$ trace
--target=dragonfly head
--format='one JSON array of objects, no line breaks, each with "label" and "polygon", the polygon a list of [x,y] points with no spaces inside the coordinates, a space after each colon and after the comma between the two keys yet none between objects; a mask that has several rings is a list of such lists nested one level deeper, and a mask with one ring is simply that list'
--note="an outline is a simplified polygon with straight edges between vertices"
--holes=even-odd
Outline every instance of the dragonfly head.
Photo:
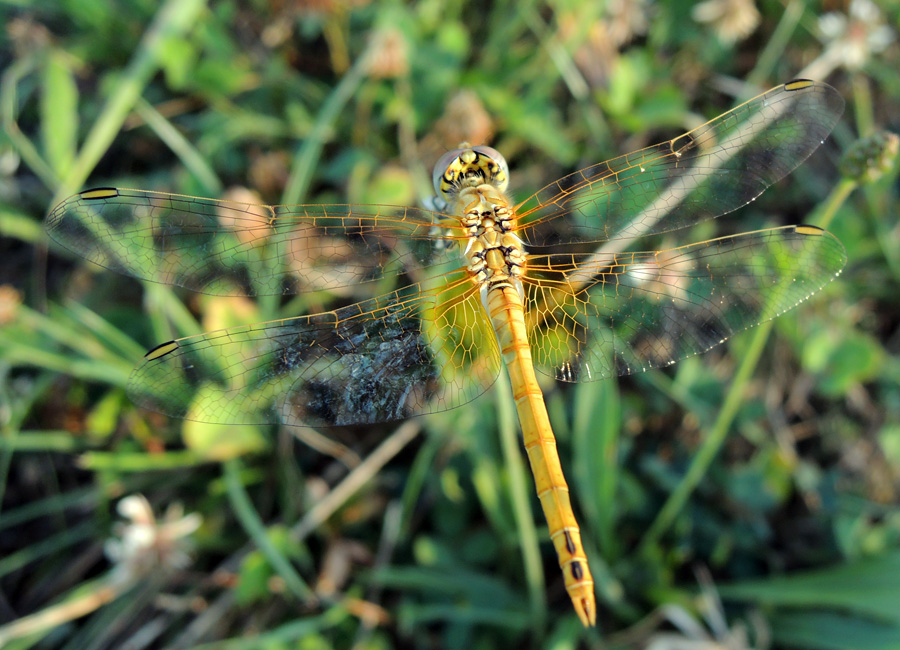
[{"label": "dragonfly head", "polygon": [[450,200],[461,190],[467,187],[476,187],[486,183],[491,185],[500,192],[504,192],[508,184],[509,175],[507,162],[499,152],[488,146],[471,146],[467,143],[462,143],[458,148],[447,152],[439,159],[434,168],[433,181],[435,190],[440,197]]}]

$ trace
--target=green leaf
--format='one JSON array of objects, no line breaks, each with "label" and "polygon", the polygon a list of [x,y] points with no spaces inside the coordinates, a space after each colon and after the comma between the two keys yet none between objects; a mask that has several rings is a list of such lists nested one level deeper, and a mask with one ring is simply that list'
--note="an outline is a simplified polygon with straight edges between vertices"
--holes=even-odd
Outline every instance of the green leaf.
[{"label": "green leaf", "polygon": [[195,46],[188,40],[179,35],[173,35],[165,40],[158,53],[159,61],[164,71],[168,84],[174,89],[183,89],[190,79],[196,64],[197,54]]},{"label": "green leaf", "polygon": [[803,366],[808,370],[820,375],[819,387],[822,392],[829,396],[841,396],[853,385],[874,379],[880,371],[886,354],[883,348],[876,340],[863,333],[838,334],[828,330],[821,330],[807,340],[802,353]]},{"label": "green leaf", "polygon": [[246,606],[270,597],[269,581],[274,572],[261,551],[256,550],[248,554],[241,564],[238,574],[237,586],[234,591],[238,605]]},{"label": "green leaf", "polygon": [[770,619],[773,641],[779,647],[815,648],[819,650],[857,650],[863,648],[867,650],[897,650],[900,646],[900,627],[862,619],[833,612],[802,612],[779,612]]},{"label": "green leaf", "polygon": [[[900,550],[883,555],[822,570],[812,571],[790,576],[751,581],[718,587],[720,593],[725,599],[751,601],[774,608],[786,606],[811,608],[832,607],[900,625],[900,579]],[[856,647],[869,647],[863,644]]]},{"label": "green leaf", "polygon": [[193,398],[188,417],[183,426],[182,433],[185,444],[189,449],[201,454],[207,458],[220,461],[260,451],[267,446],[267,441],[259,427],[254,425],[231,425],[196,421],[192,419],[190,413],[214,412],[223,397],[222,393],[215,385],[207,384],[199,389]]},{"label": "green leaf", "polygon": [[378,170],[367,186],[363,194],[363,203],[379,203],[395,205],[415,205],[415,194],[413,182],[410,174],[406,169],[393,166],[385,166]]},{"label": "green leaf", "polygon": [[470,50],[470,36],[465,26],[457,21],[444,21],[438,30],[437,37],[437,42],[441,50],[445,52],[461,58]]},{"label": "green leaf", "polygon": [[882,428],[878,435],[878,438],[885,457],[895,468],[900,468],[900,424],[888,424]]},{"label": "green leaf", "polygon": [[41,138],[46,159],[59,177],[67,174],[76,154],[78,127],[78,92],[68,58],[58,51],[54,51],[49,56],[43,69],[41,104]]},{"label": "green leaf", "polygon": [[[238,581],[235,593],[238,602],[243,605],[248,605],[253,603],[270,599],[272,595],[270,581],[277,573],[262,550],[254,550],[246,556],[241,565],[238,575]],[[304,563],[305,555],[303,547],[292,539],[287,529],[279,525],[274,525],[264,531],[275,550],[280,553],[287,559],[300,563]]]},{"label": "green leaf", "polygon": [[36,222],[34,218],[24,213],[4,206],[0,210],[0,234],[5,238],[16,238],[29,243],[36,243],[45,236],[41,227],[40,223]]},{"label": "green leaf", "polygon": [[107,438],[115,432],[122,409],[128,402],[123,390],[115,388],[106,393],[93,407],[87,417],[86,427],[93,439],[98,440]]}]

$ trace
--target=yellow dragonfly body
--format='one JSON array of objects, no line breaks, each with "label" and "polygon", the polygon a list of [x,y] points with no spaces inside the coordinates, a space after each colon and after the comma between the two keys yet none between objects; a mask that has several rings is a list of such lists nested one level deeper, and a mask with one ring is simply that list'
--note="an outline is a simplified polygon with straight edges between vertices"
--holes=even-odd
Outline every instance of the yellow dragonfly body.
[{"label": "yellow dragonfly body", "polygon": [[132,374],[129,391],[138,403],[173,416],[215,423],[308,426],[364,425],[459,407],[483,393],[506,365],[536,485],[571,600],[583,624],[594,625],[597,612],[592,579],[536,372],[567,382],[596,380],[665,366],[708,350],[738,332],[788,311],[831,281],[847,261],[839,240],[812,225],[773,228],[649,252],[628,252],[633,240],[685,228],[747,204],[809,156],[832,130],[844,108],[839,94],[827,85],[799,79],[771,90],[680,137],[574,172],[515,205],[507,194],[508,168],[501,155],[488,147],[466,145],[445,155],[435,167],[436,197],[430,209],[382,205],[259,206],[140,190],[106,188],[84,191],[59,205],[49,214],[47,228],[57,242],[97,264],[144,279],[222,295],[263,295],[326,291],[338,294],[346,305],[330,311],[201,334],[164,343],[150,351]]}]

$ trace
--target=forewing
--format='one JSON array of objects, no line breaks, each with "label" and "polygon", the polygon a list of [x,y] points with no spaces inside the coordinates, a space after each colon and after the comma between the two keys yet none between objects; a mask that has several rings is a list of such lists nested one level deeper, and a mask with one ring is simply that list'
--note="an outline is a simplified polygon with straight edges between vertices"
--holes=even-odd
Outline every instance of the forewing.
[{"label": "forewing", "polygon": [[727,213],[747,204],[805,160],[824,140],[833,129],[843,110],[843,99],[830,85],[809,81],[795,81],[770,90],[682,136],[575,172],[543,188],[516,208],[520,214],[517,234],[530,246],[607,241],[613,239],[630,240],[643,235],[677,230]]},{"label": "forewing", "polygon": [[787,312],[831,281],[842,270],[847,258],[842,244],[830,233],[811,226],[797,226],[751,232],[662,251],[587,255],[535,255],[529,257],[525,284],[530,343],[537,370],[563,381],[589,381],[619,375],[626,375],[664,366],[711,349],[736,333]]},{"label": "forewing", "polygon": [[106,188],[90,190],[74,195],[56,207],[47,217],[47,233],[64,247],[101,266],[143,279],[218,295],[275,295],[322,289],[329,290],[351,287],[446,261],[457,254],[453,239],[464,235],[456,220],[442,214],[410,207],[379,205],[315,205],[275,206],[240,203],[139,190]]},{"label": "forewing", "polygon": [[418,414],[448,410],[476,398],[494,381],[501,365],[497,344],[468,275],[461,270],[424,284],[413,284],[403,289],[329,312],[212,332],[168,342],[149,352],[130,378],[129,391],[136,403],[172,416],[207,422],[231,424],[269,424],[277,422],[299,426],[361,425],[401,419]]}]

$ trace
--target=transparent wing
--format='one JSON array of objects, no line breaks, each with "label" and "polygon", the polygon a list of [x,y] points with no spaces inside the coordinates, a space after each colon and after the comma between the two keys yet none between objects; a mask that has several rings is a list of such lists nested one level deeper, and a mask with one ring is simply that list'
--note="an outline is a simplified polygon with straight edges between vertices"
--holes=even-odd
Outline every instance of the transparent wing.
[{"label": "transparent wing", "polygon": [[[174,416],[219,423],[367,424],[452,408],[477,397],[496,376],[501,363],[494,336],[469,275],[460,268],[457,243],[468,236],[454,216],[408,207],[371,205],[261,206],[144,191],[106,188],[86,191],[65,201],[48,215],[47,230],[61,244],[97,264],[141,278],[216,294],[273,295],[320,289],[352,289],[394,277],[403,289],[333,311],[211,333],[170,342],[152,350],[133,374],[130,389],[137,402]],[[566,253],[552,248],[530,256],[524,280],[533,356],[540,370],[567,381],[587,380],[662,366],[709,349],[734,333],[784,312],[828,283],[845,263],[844,250],[833,236],[810,227],[776,229],[718,239],[656,253],[584,253],[585,245],[617,238],[621,244],[640,235],[665,232],[724,214],[751,200],[807,157],[831,130],[844,106],[840,96],[827,85],[797,80],[770,91],[679,138],[579,171],[544,188],[520,206],[519,236],[532,247],[570,244]]]},{"label": "transparent wing", "polygon": [[273,295],[356,286],[458,257],[454,239],[465,235],[454,217],[411,207],[376,205],[313,205],[279,206],[257,205],[130,189],[101,188],[82,192],[61,203],[48,216],[46,226],[51,237],[65,247],[100,266],[143,279],[218,295]]},{"label": "transparent wing", "polygon": [[536,369],[563,381],[588,381],[668,366],[677,361],[706,351],[739,332],[787,312],[831,281],[842,269],[847,260],[843,246],[832,234],[811,226],[793,226],[741,234],[661,251],[587,255],[562,254],[530,256],[525,284],[530,342]]},{"label": "transparent wing", "polygon": [[302,426],[370,424],[450,409],[476,398],[494,381],[501,366],[496,340],[468,274],[458,271],[428,285],[414,284],[388,294],[325,313],[206,333],[169,342],[150,351],[130,376],[129,393],[138,404],[172,416],[206,422],[233,424],[266,424],[278,422]]},{"label": "transparent wing", "polygon": [[577,171],[543,188],[519,206],[520,218],[517,234],[531,246],[632,239],[642,235],[672,231],[728,213],[756,198],[769,186],[789,173],[819,146],[835,126],[843,110],[843,99],[832,87],[821,83],[799,80],[772,89],[680,137]]}]

